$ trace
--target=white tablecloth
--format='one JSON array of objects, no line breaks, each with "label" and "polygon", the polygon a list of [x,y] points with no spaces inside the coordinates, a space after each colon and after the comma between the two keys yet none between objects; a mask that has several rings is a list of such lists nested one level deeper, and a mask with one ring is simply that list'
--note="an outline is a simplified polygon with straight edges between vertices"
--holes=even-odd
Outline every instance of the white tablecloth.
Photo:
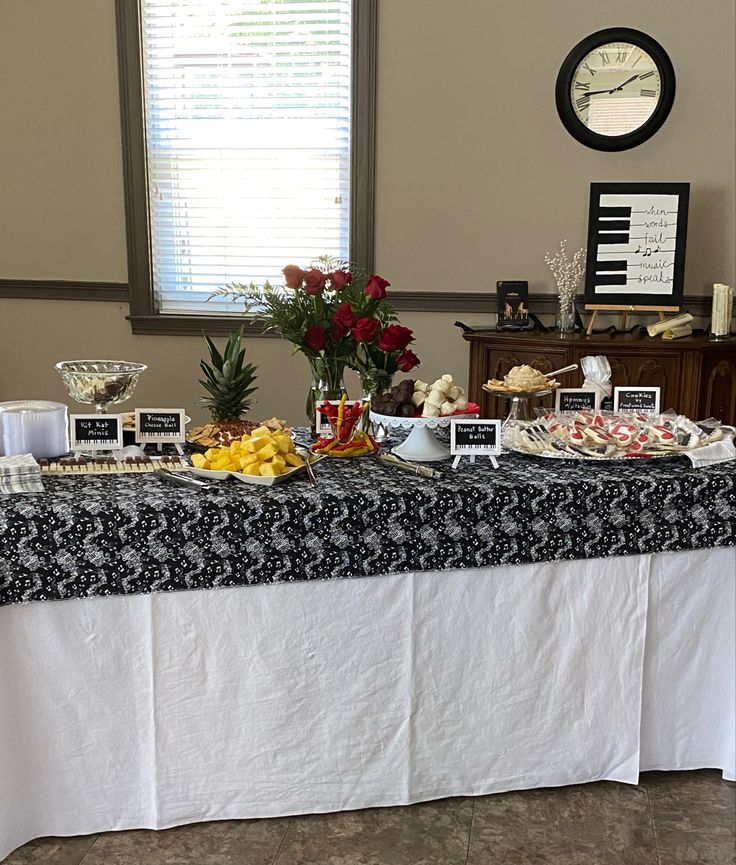
[{"label": "white tablecloth", "polygon": [[720,767],[727,778],[736,778],[736,551],[717,550],[485,569],[394,575],[364,579],[38,603],[0,608],[0,858],[30,838],[142,827],[160,828],[200,820],[259,817],[408,803],[450,795],[477,794],[605,779],[636,783],[640,770]]}]

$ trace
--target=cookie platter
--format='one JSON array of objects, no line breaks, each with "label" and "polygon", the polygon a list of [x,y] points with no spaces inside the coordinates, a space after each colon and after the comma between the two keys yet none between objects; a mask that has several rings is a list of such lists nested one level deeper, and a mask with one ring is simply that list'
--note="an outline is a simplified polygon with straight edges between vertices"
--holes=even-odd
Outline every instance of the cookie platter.
[{"label": "cookie platter", "polygon": [[552,459],[602,461],[673,458],[696,450],[733,435],[736,430],[713,420],[696,423],[685,417],[672,414],[656,415],[579,412],[561,413],[547,411],[535,421],[520,421],[504,427],[504,446],[509,450],[528,455]]}]

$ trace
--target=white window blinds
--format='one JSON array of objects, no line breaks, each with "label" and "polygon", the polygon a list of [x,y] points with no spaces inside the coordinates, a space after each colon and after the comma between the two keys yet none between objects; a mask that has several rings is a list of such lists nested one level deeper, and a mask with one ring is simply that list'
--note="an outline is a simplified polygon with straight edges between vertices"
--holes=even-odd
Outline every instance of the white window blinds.
[{"label": "white window blinds", "polygon": [[230,282],[281,282],[281,268],[288,263],[305,264],[323,253],[347,259],[349,248],[351,41],[351,0],[140,0],[153,284],[160,312],[216,311],[204,302],[214,288]]}]

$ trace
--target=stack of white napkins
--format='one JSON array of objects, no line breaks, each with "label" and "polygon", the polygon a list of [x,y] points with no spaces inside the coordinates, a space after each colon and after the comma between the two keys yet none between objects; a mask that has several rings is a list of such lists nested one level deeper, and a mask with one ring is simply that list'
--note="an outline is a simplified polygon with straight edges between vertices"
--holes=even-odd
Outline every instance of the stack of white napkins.
[{"label": "stack of white napkins", "polygon": [[12,456],[0,457],[0,494],[43,492],[44,488],[42,483],[40,466],[31,453]]},{"label": "stack of white napkins", "polygon": [[736,450],[732,437],[728,437],[716,442],[712,443],[696,450],[686,453],[686,455],[695,467],[701,467],[713,465],[731,460],[736,459]]}]

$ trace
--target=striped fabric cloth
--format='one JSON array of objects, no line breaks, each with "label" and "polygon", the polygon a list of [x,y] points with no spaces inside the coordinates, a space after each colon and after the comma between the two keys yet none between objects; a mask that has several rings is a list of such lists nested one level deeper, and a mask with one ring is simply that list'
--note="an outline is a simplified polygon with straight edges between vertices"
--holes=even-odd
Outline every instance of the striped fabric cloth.
[{"label": "striped fabric cloth", "polygon": [[40,467],[31,453],[12,456],[0,457],[0,494],[25,493],[43,492],[44,488],[41,478]]}]

